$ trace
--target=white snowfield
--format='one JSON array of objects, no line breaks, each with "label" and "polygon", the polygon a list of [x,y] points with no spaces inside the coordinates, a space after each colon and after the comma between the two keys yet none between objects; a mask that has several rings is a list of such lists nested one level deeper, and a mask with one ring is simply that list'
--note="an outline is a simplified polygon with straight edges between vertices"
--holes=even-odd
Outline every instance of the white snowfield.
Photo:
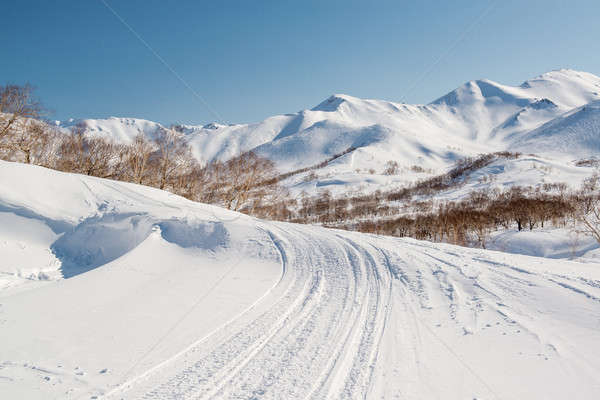
[{"label": "white snowfield", "polygon": [[0,399],[292,399],[357,398],[414,399],[597,399],[600,392],[600,264],[539,258],[260,220],[189,201],[160,190],[0,161],[0,269],[5,288],[0,291]]}]

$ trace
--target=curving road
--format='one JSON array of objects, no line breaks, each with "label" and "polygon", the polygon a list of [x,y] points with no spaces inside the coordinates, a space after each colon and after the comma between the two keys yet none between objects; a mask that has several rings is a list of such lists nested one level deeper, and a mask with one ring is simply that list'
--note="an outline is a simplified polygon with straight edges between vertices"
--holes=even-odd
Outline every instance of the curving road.
[{"label": "curving road", "polygon": [[141,375],[132,378],[107,394],[107,398],[174,399],[321,399],[327,398],[470,399],[574,398],[590,399],[600,391],[600,274],[597,266],[503,254],[414,241],[379,237],[295,225],[257,222],[257,228],[279,254],[282,270],[281,279],[258,303],[180,355]]}]

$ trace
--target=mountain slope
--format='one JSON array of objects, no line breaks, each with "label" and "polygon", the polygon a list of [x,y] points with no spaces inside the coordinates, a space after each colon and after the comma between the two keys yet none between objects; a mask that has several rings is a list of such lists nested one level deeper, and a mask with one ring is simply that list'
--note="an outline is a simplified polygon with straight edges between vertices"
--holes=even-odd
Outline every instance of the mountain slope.
[{"label": "mountain slope", "polygon": [[73,120],[59,124],[62,128],[71,129],[76,126],[80,126],[85,127],[86,131],[91,135],[110,138],[118,143],[123,143],[127,144],[132,142],[137,135],[141,134],[150,138],[154,137],[156,130],[162,126],[161,124],[151,121],[135,118],[120,118],[113,117],[104,119],[93,119]]},{"label": "mountain slope", "polygon": [[592,399],[600,388],[600,351],[598,347],[600,312],[600,265],[537,258],[324,229],[319,227],[267,222],[186,200],[165,192],[136,185],[62,173],[28,165],[0,162],[0,212],[29,223],[29,232],[18,236],[23,252],[9,262],[17,266],[28,258],[30,243],[47,244],[67,279],[30,282],[0,291],[0,398],[143,398],[147,399],[192,398],[389,398],[428,399],[499,398]]},{"label": "mountain slope", "polygon": [[[243,152],[251,150],[274,161],[281,173],[315,165],[352,147],[358,149],[322,169],[313,186],[318,187],[324,180],[340,182],[335,189],[341,193],[357,190],[373,191],[381,188],[381,184],[391,180],[381,176],[389,161],[398,162],[400,169],[409,170],[415,166],[431,175],[442,173],[457,159],[482,153],[507,150],[542,153],[552,149],[547,146],[536,147],[528,138],[538,137],[533,132],[544,124],[574,109],[600,99],[600,78],[592,74],[570,70],[560,70],[546,73],[517,86],[504,85],[488,80],[471,81],[427,105],[410,105],[378,100],[365,100],[337,93],[314,107],[297,113],[274,116],[254,124],[182,126],[194,154],[203,163],[215,160],[226,160]],[[110,118],[106,120],[83,120],[92,134],[103,134],[126,143],[139,132],[151,136],[159,124],[143,120]],[[567,139],[560,151],[567,161],[590,156],[590,152],[580,146],[571,147]],[[404,185],[421,177],[409,173],[392,177],[392,186]],[[574,119],[565,119],[560,126],[564,129]]]},{"label": "mountain slope", "polygon": [[540,152],[559,156],[576,154],[579,158],[600,156],[600,101],[594,101],[568,112],[521,136],[511,144],[511,148],[532,152]]},{"label": "mountain slope", "polygon": [[[471,133],[473,140],[485,141],[489,140],[489,135],[492,131],[495,137],[502,136],[502,131],[511,128],[508,133],[516,131],[513,125],[519,125],[520,131],[530,129],[561,113],[599,98],[600,88],[600,78],[592,74],[570,70],[559,70],[549,72],[527,81],[516,87],[501,84],[488,80],[471,81],[433,102],[434,105],[444,105],[451,108],[461,115],[466,124],[475,128]],[[528,112],[530,121],[526,122],[521,114]],[[547,113],[535,113],[534,110],[543,110]],[[534,119],[532,114],[538,114]]]},{"label": "mountain slope", "polygon": [[[204,128],[190,129],[191,141],[206,160],[231,156],[237,152],[253,149],[276,162],[284,170],[309,166],[354,145],[378,156],[420,165],[427,168],[437,168],[460,155],[470,155],[486,149],[504,150],[507,146],[503,141],[510,134],[530,130],[571,109],[600,98],[600,78],[592,74],[569,70],[559,70],[544,74],[515,87],[499,84],[489,80],[471,81],[428,105],[409,105],[377,100],[365,100],[342,94],[333,95],[312,109],[288,115],[272,117],[260,123],[251,125],[237,125],[208,130]],[[380,167],[382,161],[374,163],[364,156],[365,167]],[[389,154],[381,154],[384,147]],[[411,141],[419,144],[411,146]]]}]

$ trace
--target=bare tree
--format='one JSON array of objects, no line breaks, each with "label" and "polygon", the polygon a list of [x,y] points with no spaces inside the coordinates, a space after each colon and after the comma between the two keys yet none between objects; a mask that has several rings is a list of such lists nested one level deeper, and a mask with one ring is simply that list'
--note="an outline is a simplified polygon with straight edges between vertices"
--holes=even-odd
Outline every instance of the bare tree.
[{"label": "bare tree", "polygon": [[600,195],[598,191],[600,184],[600,177],[597,172],[584,181],[581,192],[578,195],[578,200],[576,205],[575,216],[577,221],[580,222],[581,227],[577,227],[576,230],[580,233],[594,238],[600,244]]},{"label": "bare tree", "polygon": [[587,213],[583,206],[580,205],[577,215],[577,220],[582,223],[582,228],[578,229],[578,231],[588,236],[592,237],[600,244],[600,200],[597,196],[590,200],[592,202],[585,208],[588,208]]},{"label": "bare tree", "polygon": [[33,98],[33,87],[28,84],[23,86],[13,85],[0,86],[0,138],[8,134],[11,129],[18,121],[30,118],[39,118],[42,111],[42,107],[38,101]]},{"label": "bare tree", "polygon": [[173,191],[177,194],[192,200],[201,201],[203,194],[207,192],[206,187],[207,187],[208,179],[207,169],[202,167],[196,162],[187,170],[174,176]]},{"label": "bare tree", "polygon": [[142,184],[149,179],[148,173],[150,168],[150,162],[149,162],[151,154],[155,151],[154,145],[142,134],[138,134],[130,145],[127,146],[126,151],[123,157],[127,167],[126,169],[129,180],[135,183]]},{"label": "bare tree", "polygon": [[183,135],[172,129],[159,128],[157,133],[155,142],[158,148],[154,154],[152,160],[158,173],[157,181],[159,189],[164,189],[171,180],[178,174],[182,175],[193,165],[194,161],[191,151]]},{"label": "bare tree", "polygon": [[60,150],[60,157],[57,163],[59,169],[66,171],[105,178],[114,177],[116,168],[118,163],[118,154],[120,146],[105,138],[90,136],[86,133],[86,126],[83,124],[79,124],[71,129],[71,134],[64,137],[61,143]]},{"label": "bare tree", "polygon": [[53,146],[53,132],[50,126],[41,121],[33,119],[18,120],[12,127],[10,134],[5,136],[1,140],[1,144],[10,155],[6,158],[26,163],[48,164],[48,159],[51,155],[51,151]]},{"label": "bare tree", "polygon": [[253,200],[259,204],[262,200],[272,192],[278,185],[273,178],[277,175],[273,162],[265,158],[259,156],[252,152],[248,152],[229,160],[225,164],[226,175],[225,189],[223,193],[223,199],[225,207],[237,211],[248,205],[249,200]]},{"label": "bare tree", "polygon": [[86,128],[84,124],[78,124],[71,128],[71,133],[62,139],[59,152],[60,155],[57,164],[58,169],[68,172],[73,172],[82,173],[83,169],[82,166],[84,162],[83,158],[85,153],[84,138]]}]

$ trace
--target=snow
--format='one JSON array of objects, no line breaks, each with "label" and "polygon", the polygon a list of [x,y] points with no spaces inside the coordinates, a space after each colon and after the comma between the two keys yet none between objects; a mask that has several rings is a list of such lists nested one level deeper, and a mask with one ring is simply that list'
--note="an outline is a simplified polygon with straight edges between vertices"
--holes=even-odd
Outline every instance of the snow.
[{"label": "snow", "polygon": [[[387,162],[395,161],[407,170],[416,165],[435,174],[443,173],[457,159],[478,154],[506,150],[535,153],[539,156],[553,158],[567,166],[573,161],[587,157],[598,150],[597,102],[600,98],[600,77],[584,72],[564,69],[545,73],[518,86],[505,85],[486,79],[472,80],[427,105],[412,105],[372,99],[362,99],[345,94],[334,94],[316,106],[292,114],[276,115],[258,123],[225,125],[212,123],[201,126],[183,125],[182,129],[191,145],[194,156],[203,164],[215,160],[225,160],[251,150],[274,161],[281,173],[315,165],[353,146],[358,150],[317,171],[318,180],[309,184],[302,182],[307,174],[284,182],[294,193],[304,190],[313,196],[332,182],[338,182],[332,190],[336,196],[358,191],[371,192],[381,188],[380,183],[390,181],[393,187],[405,185],[423,177],[406,172],[392,178],[381,176]],[[83,121],[92,135],[104,135],[127,144],[139,132],[152,137],[160,124],[145,120],[115,117],[101,120],[88,119]],[[72,121],[61,126],[70,127],[82,121]],[[376,174],[364,172],[374,170]]]},{"label": "snow", "polygon": [[60,262],[51,251],[50,246],[59,237],[47,225],[40,221],[23,217],[11,212],[0,212],[0,255],[0,290],[5,288],[22,283],[26,280],[42,280],[60,277],[58,270],[60,266]]},{"label": "snow", "polygon": [[[264,221],[184,199],[156,189],[0,161],[0,239],[3,279],[12,280],[0,290],[0,398],[64,399],[287,398],[520,399],[593,399],[600,390],[600,264],[592,257],[582,262],[538,257],[333,230],[316,227]],[[13,271],[41,271],[54,264],[54,273],[35,281],[12,275]],[[533,240],[523,232],[503,242]]]},{"label": "snow", "polygon": [[[196,203],[157,189],[0,161],[0,398],[146,398],[367,398],[448,399],[595,398],[600,390],[600,261],[598,244],[568,227],[519,232],[512,230],[495,232],[484,250],[263,221],[211,206]],[[335,94],[314,107],[293,114],[279,115],[254,124],[181,126],[197,158],[203,163],[227,159],[250,149],[273,160],[282,172],[315,165],[354,146],[355,150],[316,170],[292,176],[282,182],[296,196],[329,190],[336,196],[393,189],[446,171],[458,158],[507,149],[526,153],[518,159],[499,159],[466,177],[464,184],[434,195],[435,202],[463,199],[475,190],[489,191],[562,182],[576,189],[595,169],[574,162],[599,155],[600,77],[584,72],[558,69],[512,87],[484,79],[471,81],[428,105],[411,105]],[[64,131],[83,123],[89,133],[127,144],[138,134],[153,137],[160,123],[140,119],[111,117],[107,119],[72,120],[58,124]],[[399,174],[383,175],[387,161],[397,161]]]},{"label": "snow", "polygon": [[582,257],[590,257],[592,253],[599,248],[598,243],[592,238],[576,231],[577,230],[562,228],[556,228],[552,229],[537,229],[534,231],[523,230],[525,231],[510,230],[494,232],[487,248],[493,250],[497,250],[505,252],[550,258],[575,259]]},{"label": "snow", "polygon": [[71,129],[76,126],[83,126],[90,135],[108,138],[118,143],[123,143],[127,144],[132,142],[135,137],[140,134],[152,138],[155,136],[157,129],[162,127],[160,123],[137,118],[127,118],[112,117],[104,119],[85,119],[77,120],[71,119],[65,123],[60,123],[59,126],[66,129]]},{"label": "snow", "polygon": [[521,136],[511,147],[525,151],[540,152],[558,157],[575,154],[580,158],[597,156],[600,151],[600,101],[594,101],[566,113],[546,123],[540,127]]},{"label": "snow", "polygon": [[565,162],[533,155],[524,155],[516,159],[498,159],[490,164],[470,174],[463,180],[463,184],[432,196],[433,200],[440,201],[457,201],[465,198],[474,191],[481,191],[489,193],[494,190],[506,191],[514,187],[537,188],[544,192],[542,185],[547,184],[565,184],[565,189],[578,190],[586,178],[593,174],[595,170],[593,167],[577,167],[571,162]]}]

